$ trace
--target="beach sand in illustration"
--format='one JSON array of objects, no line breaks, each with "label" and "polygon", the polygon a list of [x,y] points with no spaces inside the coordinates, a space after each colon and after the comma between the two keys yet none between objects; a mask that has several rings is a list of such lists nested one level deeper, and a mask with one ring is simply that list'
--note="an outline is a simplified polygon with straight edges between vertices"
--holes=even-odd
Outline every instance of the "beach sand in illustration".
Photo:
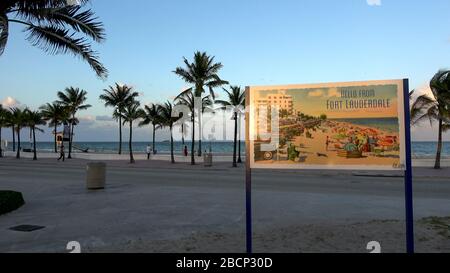
[{"label": "beach sand in illustration", "polygon": [[[386,149],[378,154],[371,152],[362,153],[362,157],[352,158],[347,158],[338,155],[339,150],[336,145],[342,147],[346,140],[339,141],[333,137],[338,133],[332,131],[331,126],[322,125],[315,131],[310,131],[312,137],[306,137],[306,133],[294,138],[291,143],[297,147],[297,151],[300,152],[300,156],[301,160],[296,161],[288,160],[284,157],[273,158],[275,160],[257,161],[258,164],[271,164],[275,163],[279,164],[302,165],[374,165],[380,166],[381,165],[390,167],[394,166],[398,166],[400,162],[399,151]],[[380,135],[387,135],[396,137],[398,140],[398,133],[394,133],[373,128],[366,126],[357,125],[344,122],[333,122],[335,127],[340,129],[347,128],[352,128],[352,130],[364,130],[368,129],[377,130]],[[329,142],[327,148],[327,136]]]}]

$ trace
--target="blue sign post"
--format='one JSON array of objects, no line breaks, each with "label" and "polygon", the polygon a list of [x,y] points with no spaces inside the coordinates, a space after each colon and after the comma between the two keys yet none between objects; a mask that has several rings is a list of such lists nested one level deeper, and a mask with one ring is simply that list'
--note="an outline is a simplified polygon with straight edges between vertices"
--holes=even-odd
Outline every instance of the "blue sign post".
[{"label": "blue sign post", "polygon": [[[252,207],[251,190],[252,186],[251,179],[251,168],[250,143],[249,122],[250,120],[249,115],[249,110],[247,106],[246,109],[245,115],[246,123],[246,177],[245,181],[246,195],[246,248],[247,254],[252,254]],[[246,89],[246,105],[248,106],[250,101],[250,91],[248,87]]]},{"label": "blue sign post", "polygon": [[404,113],[405,135],[405,141],[406,145],[405,149],[406,158],[406,162],[404,178],[405,182],[405,201],[406,223],[406,231],[407,253],[412,255],[414,252],[414,226],[413,203],[413,196],[412,173],[411,144],[411,125],[410,107],[409,82],[408,78],[403,80],[404,96]]}]

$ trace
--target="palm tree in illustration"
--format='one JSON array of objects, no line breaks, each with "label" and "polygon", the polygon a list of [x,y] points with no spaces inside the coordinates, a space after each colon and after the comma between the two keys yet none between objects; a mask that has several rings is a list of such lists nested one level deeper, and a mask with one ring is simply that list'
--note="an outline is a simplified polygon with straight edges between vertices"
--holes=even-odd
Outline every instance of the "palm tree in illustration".
[{"label": "palm tree in illustration", "polygon": [[245,92],[242,91],[240,87],[236,86],[231,86],[229,91],[223,88],[224,92],[228,95],[228,100],[216,100],[215,102],[220,105],[224,108],[230,108],[233,110],[234,130],[234,136],[233,157],[233,167],[237,167],[237,145],[238,123],[239,113],[241,109],[245,103]]},{"label": "palm tree in illustration", "polygon": [[119,124],[119,149],[118,153],[122,155],[122,118],[121,114],[123,113],[125,107],[136,99],[139,95],[139,93],[133,91],[133,87],[116,83],[115,86],[109,86],[109,88],[104,90],[104,94],[100,95],[100,100],[103,101],[106,107],[114,107],[114,112],[113,117],[117,119]]},{"label": "palm tree in illustration", "polygon": [[70,5],[67,0],[2,0],[0,6],[0,57],[4,52],[9,38],[10,25],[15,24],[20,25],[24,27],[23,31],[28,34],[26,38],[32,45],[40,48],[46,52],[53,55],[70,53],[86,61],[100,78],[106,78],[108,73],[107,69],[103,66],[99,60],[98,55],[92,48],[91,41],[99,43],[105,41],[105,31],[102,24],[91,10],[84,7],[91,1],[87,0],[77,0],[77,5]]},{"label": "palm tree in illustration", "polygon": [[156,104],[151,104],[153,105],[146,105],[144,108],[144,114],[143,119],[139,124],[140,127],[145,126],[151,124],[152,126],[152,143],[153,151],[154,155],[156,153],[155,146],[155,135],[157,128],[157,127],[160,123],[160,115],[159,110],[160,106]]},{"label": "palm tree in illustration", "polygon": [[27,109],[23,110],[19,108],[15,107],[11,109],[11,121],[14,125],[15,132],[17,135],[17,149],[16,158],[20,160],[21,144],[21,137],[20,139],[21,134],[21,130],[25,125],[26,127],[26,115]]},{"label": "palm tree in illustration", "polygon": [[[192,124],[191,137],[192,135],[191,144],[191,164],[195,166],[195,129],[194,131],[195,125],[195,95],[192,88],[189,88],[176,97],[175,100],[176,104],[184,105],[188,107],[191,114],[190,118]],[[209,95],[202,98],[200,110],[203,113],[206,109],[211,107],[213,103]]]},{"label": "palm tree in illustration", "polygon": [[[214,88],[227,84],[229,83],[221,79],[218,74],[223,65],[220,63],[214,63],[215,56],[210,56],[205,52],[201,52],[197,51],[194,55],[194,59],[192,63],[185,58],[183,58],[185,67],[177,67],[173,72],[186,82],[193,85],[192,89],[195,97],[202,97],[205,92],[207,88],[213,100],[215,99]],[[202,120],[201,107],[197,107],[197,112],[199,139],[198,157],[202,155]],[[193,126],[192,130],[194,130]]]},{"label": "palm tree in illustration", "polygon": [[33,146],[33,160],[37,160],[36,138],[36,131],[43,132],[45,132],[37,126],[41,125],[45,125],[47,123],[46,122],[42,113],[38,111],[34,111],[28,110],[25,113],[26,125],[30,128],[32,132]]},{"label": "palm tree in illustration", "polygon": [[53,127],[54,129],[54,152],[57,153],[57,132],[58,126],[60,126],[65,121],[68,119],[67,112],[65,108],[59,103],[53,102],[55,103],[48,103],[44,105],[39,108],[41,110],[42,118],[46,121],[48,122],[49,127]]},{"label": "palm tree in illustration", "polygon": [[68,157],[70,160],[72,149],[73,143],[74,127],[77,121],[76,116],[77,112],[81,110],[86,110],[92,106],[88,104],[84,104],[87,99],[87,92],[78,88],[68,87],[70,88],[66,88],[64,92],[58,92],[58,96],[59,100],[58,102],[64,107],[70,116],[69,121],[69,152]]},{"label": "palm tree in illustration", "polygon": [[121,114],[122,118],[124,124],[128,123],[129,125],[129,146],[130,162],[131,164],[135,163],[132,147],[133,127],[133,122],[143,117],[144,116],[144,112],[143,111],[140,107],[140,103],[136,101],[134,101],[126,105]]},{"label": "palm tree in illustration", "polygon": [[435,165],[434,169],[440,169],[441,165],[441,157],[443,142],[443,133],[450,130],[450,70],[441,70],[436,73],[430,82],[430,87],[432,92],[432,96],[425,94],[418,97],[413,103],[411,107],[411,116],[412,124],[416,125],[425,120],[427,120],[432,124],[437,121],[438,125],[438,141]]},{"label": "palm tree in illustration", "polygon": [[168,127],[170,132],[171,152],[171,162],[175,164],[174,153],[174,146],[173,133],[173,129],[174,123],[180,118],[178,117],[172,117],[173,107],[173,106],[170,102],[166,102],[165,104],[159,106],[158,108],[160,124],[159,126],[162,127]]}]

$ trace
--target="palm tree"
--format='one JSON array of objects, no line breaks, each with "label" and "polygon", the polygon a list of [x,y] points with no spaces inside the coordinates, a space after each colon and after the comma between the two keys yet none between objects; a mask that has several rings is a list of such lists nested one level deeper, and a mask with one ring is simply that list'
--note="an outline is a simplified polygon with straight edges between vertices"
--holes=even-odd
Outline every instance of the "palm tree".
[{"label": "palm tree", "polygon": [[429,120],[432,125],[436,120],[438,123],[438,141],[435,165],[434,169],[440,169],[441,165],[441,157],[443,141],[443,133],[450,130],[450,70],[441,70],[435,74],[435,75],[430,82],[430,87],[433,95],[432,97],[426,94],[419,96],[414,102],[411,107],[411,116],[412,124],[416,125],[424,120]]},{"label": "palm tree", "polygon": [[26,122],[27,126],[29,126],[32,132],[33,142],[33,160],[37,160],[36,141],[36,130],[41,132],[45,132],[37,126],[41,125],[45,125],[47,123],[46,122],[42,113],[38,111],[34,111],[28,110],[25,113]]},{"label": "palm tree", "polygon": [[160,106],[156,104],[152,104],[151,106],[146,105],[144,108],[144,114],[143,119],[139,124],[139,126],[143,126],[147,125],[152,124],[153,131],[152,132],[153,136],[152,140],[153,150],[154,155],[156,153],[155,146],[155,134],[157,127],[160,123],[160,115],[159,110]]},{"label": "palm tree", "polygon": [[182,145],[185,145],[185,130],[186,132],[185,128],[187,126],[183,123],[182,122],[181,127],[182,141]]},{"label": "palm tree", "polygon": [[[195,166],[195,129],[194,131],[195,125],[195,96],[191,87],[183,92],[175,98],[175,102],[178,104],[184,105],[188,107],[191,113],[192,130],[191,155],[191,164]],[[202,107],[200,108],[202,113],[213,104],[212,100],[211,100],[210,96],[205,96],[202,100]]]},{"label": "palm tree", "polygon": [[68,0],[2,0],[0,6],[0,57],[5,50],[7,44],[9,33],[9,25],[12,23],[24,26],[24,30],[27,34],[27,39],[32,45],[40,48],[51,55],[71,53],[87,62],[100,78],[106,78],[108,73],[107,69],[99,61],[97,52],[93,51],[89,39],[95,42],[103,42],[105,39],[105,31],[102,23],[98,21],[93,12],[89,9],[83,9],[90,0],[77,0],[77,5],[68,5]]},{"label": "palm tree", "polygon": [[23,110],[19,109],[21,108],[13,107],[15,108],[11,108],[11,121],[14,125],[15,131],[16,134],[17,132],[17,149],[16,158],[20,160],[21,142],[20,135],[22,127],[26,126],[26,115],[27,109]]},{"label": "palm tree", "polygon": [[[238,163],[242,163],[241,152],[241,145],[242,139],[241,130],[242,114],[240,111],[238,114],[238,159],[237,161]],[[245,101],[243,107],[245,108]]]},{"label": "palm tree", "polygon": [[133,87],[116,83],[114,87],[110,85],[108,89],[104,89],[105,94],[100,95],[100,100],[104,101],[105,107],[114,107],[114,112],[113,117],[118,119],[119,127],[119,149],[118,153],[122,155],[122,119],[121,115],[125,106],[135,100],[139,95],[139,93],[133,91]]},{"label": "palm tree", "polygon": [[[187,59],[183,57],[185,67],[177,67],[173,72],[186,82],[193,85],[193,89],[195,97],[201,97],[205,92],[205,88],[209,89],[210,94],[213,100],[215,99],[214,88],[216,88],[229,83],[221,79],[218,75],[219,70],[224,66],[220,63],[215,63],[214,61],[215,57],[207,55],[207,53],[197,51],[194,55],[194,60],[191,64]],[[202,150],[202,136],[201,107],[197,107],[197,111],[199,132],[199,143],[198,156],[201,156]]]},{"label": "palm tree", "polygon": [[2,145],[1,147],[2,139],[2,128],[7,126],[7,122],[8,112],[6,109],[5,110],[1,104],[0,105],[0,158],[4,157],[3,156]]},{"label": "palm tree", "polygon": [[170,102],[166,102],[165,104],[159,106],[158,108],[160,124],[159,126],[162,127],[168,127],[170,131],[171,145],[171,161],[173,165],[175,162],[174,155],[174,151],[173,130],[173,126],[175,122],[180,118],[178,117],[172,117],[173,107],[171,103]]},{"label": "palm tree", "polygon": [[70,130],[69,135],[69,151],[68,158],[71,159],[71,154],[73,141],[74,129],[76,117],[76,113],[80,110],[86,110],[92,106],[88,104],[84,104],[87,99],[87,92],[78,88],[68,87],[70,88],[66,88],[64,92],[58,92],[59,103],[66,109],[70,116],[69,123]]},{"label": "palm tree", "polygon": [[227,101],[221,100],[216,100],[216,103],[222,105],[223,108],[228,107],[233,107],[234,117],[233,115],[234,123],[234,136],[233,159],[233,167],[237,167],[237,143],[238,123],[239,111],[240,111],[239,107],[243,106],[245,103],[245,92],[243,92],[239,86],[230,86],[231,91],[229,91],[224,88],[223,87],[224,92],[226,92],[228,96],[228,100]]},{"label": "palm tree", "polygon": [[67,112],[64,107],[60,104],[56,102],[52,103],[48,103],[44,105],[39,108],[41,111],[42,117],[44,120],[49,122],[49,127],[54,127],[54,152],[57,153],[57,128],[68,118],[67,116]]},{"label": "palm tree", "polygon": [[13,152],[16,152],[16,147],[15,130],[15,124],[14,124],[12,115],[11,108],[9,109],[5,109],[5,114],[4,112],[5,118],[5,127],[7,127],[11,128],[12,132],[13,144]]},{"label": "palm tree", "polygon": [[123,122],[123,124],[128,123],[129,125],[129,144],[130,162],[131,164],[135,163],[132,147],[132,139],[133,133],[132,135],[133,123],[134,121],[144,116],[144,112],[143,111],[140,107],[140,103],[136,101],[133,101],[126,105],[121,114]]}]

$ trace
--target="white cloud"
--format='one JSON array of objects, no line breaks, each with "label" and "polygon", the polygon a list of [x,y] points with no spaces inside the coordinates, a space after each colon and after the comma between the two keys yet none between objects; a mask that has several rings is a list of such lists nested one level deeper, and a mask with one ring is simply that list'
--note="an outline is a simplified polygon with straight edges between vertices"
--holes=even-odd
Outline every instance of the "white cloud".
[{"label": "white cloud", "polygon": [[382,2],[381,4],[381,0],[366,0],[368,5],[371,6],[381,6]]},{"label": "white cloud", "polygon": [[102,116],[96,116],[96,121],[114,121],[113,117],[104,115]]},{"label": "white cloud", "polygon": [[87,116],[82,116],[78,118],[81,122],[82,121],[92,122],[96,120],[96,117],[91,115],[85,115]]},{"label": "white cloud", "polygon": [[10,96],[8,96],[0,102],[0,103],[4,108],[17,107],[21,106],[21,103],[17,100],[14,98]]}]

